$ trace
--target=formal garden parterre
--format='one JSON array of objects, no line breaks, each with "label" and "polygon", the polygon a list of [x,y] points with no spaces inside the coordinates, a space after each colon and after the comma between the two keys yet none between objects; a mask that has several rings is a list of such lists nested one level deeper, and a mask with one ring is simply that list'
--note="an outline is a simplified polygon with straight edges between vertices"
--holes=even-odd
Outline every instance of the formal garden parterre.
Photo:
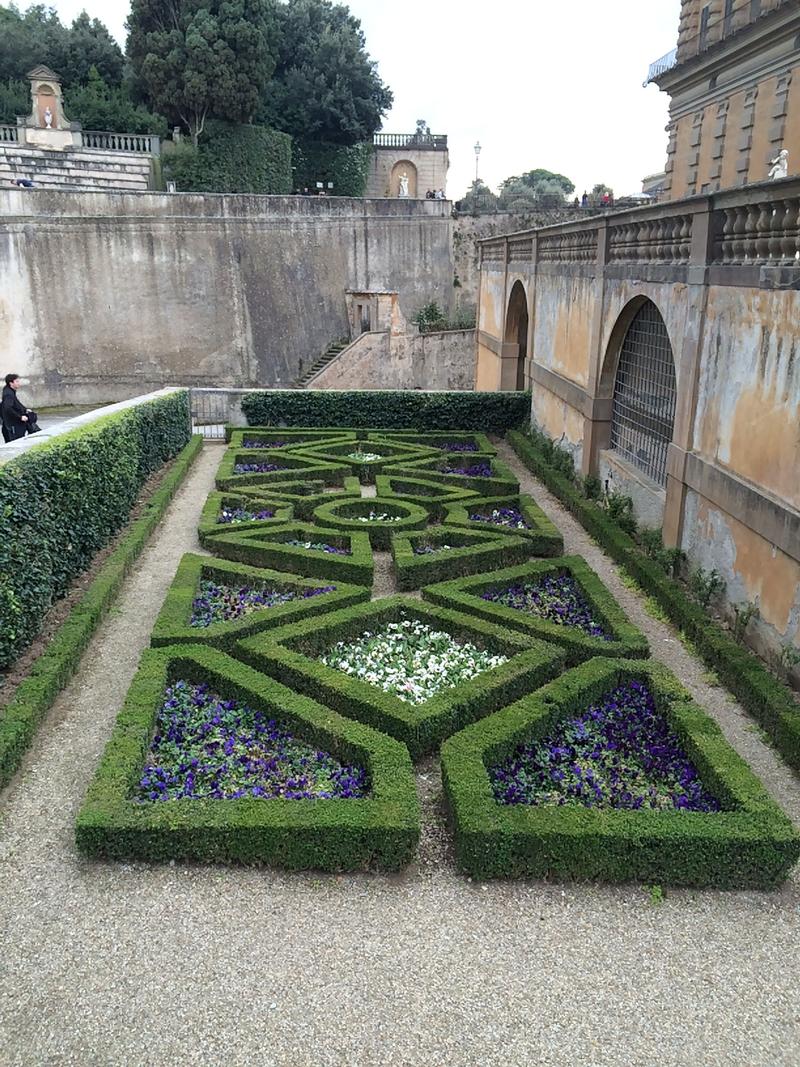
[{"label": "formal garden parterre", "polygon": [[[421,827],[412,763],[442,748],[444,780],[459,866],[473,877],[545,877],[652,881],[666,884],[764,887],[780,883],[800,849],[790,825],[709,718],[662,668],[648,660],[649,645],[596,574],[579,557],[563,557],[563,537],[504,464],[486,434],[465,429],[330,428],[322,426],[230,428],[214,491],[203,510],[198,533],[210,556],[185,556],[154,628],[153,637],[78,823],[78,842],[90,854],[116,857],[270,863],[295,869],[397,869],[411,860]],[[388,553],[398,594],[373,598],[374,554]]]}]

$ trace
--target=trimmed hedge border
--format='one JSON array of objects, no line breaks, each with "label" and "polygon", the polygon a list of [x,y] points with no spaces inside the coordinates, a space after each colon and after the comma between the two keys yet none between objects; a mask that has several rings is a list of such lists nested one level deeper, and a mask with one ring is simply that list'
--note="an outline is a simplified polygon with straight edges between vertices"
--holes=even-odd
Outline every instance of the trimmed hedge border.
[{"label": "trimmed hedge border", "polygon": [[[780,884],[800,854],[800,837],[744,761],[733,750],[714,721],[689,696],[661,664],[593,659],[529,696],[446,741],[441,750],[445,794],[455,827],[457,860],[462,869],[475,878],[521,877],[597,880],[724,888],[771,888]],[[687,813],[676,811],[589,810],[578,805],[506,806],[494,800],[487,768],[508,758],[520,744],[546,736],[561,720],[578,715],[586,706],[629,679],[646,681],[705,783],[727,810],[715,813]]]},{"label": "trimmed hedge border", "polygon": [[[331,581],[340,580],[371,587],[374,577],[374,566],[369,537],[363,526],[358,530],[344,532],[340,529],[318,527],[314,525],[293,523],[275,529],[243,531],[239,533],[220,534],[208,539],[206,547],[216,555],[226,559],[256,567],[268,568]],[[351,556],[341,556],[317,550],[309,550],[282,543],[292,539],[307,541],[328,540],[337,547],[349,547]]]},{"label": "trimmed hedge border", "polygon": [[[564,652],[556,647],[479,619],[403,597],[390,597],[293,624],[237,643],[235,654],[253,666],[299,692],[305,693],[345,715],[360,720],[406,744],[414,759],[429,753],[445,738],[472,722],[503,707],[560,673],[564,665]],[[317,656],[338,642],[357,639],[364,633],[404,619],[415,619],[481,647],[510,657],[508,662],[442,692],[423,704],[413,705],[345,673],[320,663]]]},{"label": "trimmed hedge border", "polygon": [[[435,527],[418,533],[394,535],[392,541],[392,552],[398,587],[401,591],[414,590],[426,585],[478,573],[511,563],[527,561],[534,553],[530,539],[495,536],[487,532],[469,531],[456,527]],[[420,544],[450,544],[450,550],[420,555],[413,551]]]},{"label": "trimmed hedge border", "polygon": [[[348,465],[351,474],[358,478],[360,484],[374,484],[376,477],[391,465],[412,462],[436,455],[433,450],[410,445],[404,446],[380,438],[372,442],[356,442],[338,443],[334,441],[318,445],[294,449],[293,454],[316,462],[341,463]],[[359,449],[370,451],[374,446],[375,454],[384,453],[379,460],[360,461],[350,458],[349,453]]]},{"label": "trimmed hedge border", "polygon": [[324,483],[318,480],[274,483],[270,486],[254,487],[243,487],[238,491],[243,495],[259,500],[268,495],[270,500],[283,501],[292,505],[294,513],[293,519],[311,523],[315,508],[324,503],[353,498],[360,499],[360,484],[357,478],[347,475],[343,480],[343,486],[324,492]]},{"label": "trimmed hedge border", "polygon": [[73,675],[90,640],[117,595],[126,577],[203,447],[203,437],[195,436],[178,456],[160,486],[150,499],[143,514],[130,527],[72,611],[56,632],[46,649],[33,665],[31,673],[19,686],[11,701],[0,713],[0,787],[4,787],[11,779],[45,715]]},{"label": "trimmed hedge border", "polygon": [[151,642],[153,647],[179,643],[212,645],[222,649],[231,649],[238,640],[296,620],[370,600],[370,590],[356,585],[339,583],[335,591],[254,611],[237,620],[219,623],[203,628],[190,626],[192,608],[200,580],[208,578],[227,584],[249,581],[288,590],[319,587],[320,582],[189,553],[183,556],[152,631]]},{"label": "trimmed hedge border", "polygon": [[[462,455],[466,457],[478,455],[482,457],[497,455],[497,450],[486,434],[477,432],[447,431],[420,433],[414,430],[396,431],[385,431],[375,430],[367,433],[367,440],[371,441],[386,440],[402,443],[407,440],[411,439],[421,445],[437,449],[443,456],[454,455]],[[442,448],[442,444],[452,442],[472,444],[476,446],[475,452],[461,453],[455,453]]]},{"label": "trimmed hedge border", "polygon": [[[526,538],[533,542],[533,554],[545,557],[562,556],[564,551],[563,536],[554,524],[530,496],[523,494],[518,496],[504,497],[487,497],[471,499],[462,504],[447,505],[445,511],[445,523],[470,529],[496,532],[500,535],[522,537]],[[517,529],[495,525],[491,523],[473,522],[470,518],[470,514],[478,514],[499,507],[517,507],[529,525],[530,529]]]},{"label": "trimmed hedge border", "polygon": [[[519,481],[509,467],[495,457],[477,457],[485,460],[492,469],[492,477],[472,477],[446,473],[436,469],[434,464],[439,464],[448,458],[448,454],[441,454],[431,459],[425,459],[385,466],[383,473],[387,475],[418,477],[441,484],[472,491],[482,496],[519,495],[520,489]],[[467,463],[473,457],[467,456]]]},{"label": "trimmed hedge border", "polygon": [[[356,500],[328,502],[314,510],[314,521],[324,528],[336,529],[350,533],[363,533],[368,535],[372,548],[379,551],[390,551],[392,535],[399,532],[424,529],[428,525],[429,516],[427,510],[411,502],[395,500],[380,501],[376,498],[365,498]],[[398,521],[373,521],[361,522],[358,515],[373,512],[401,515]],[[342,514],[345,509],[350,514]]]},{"label": "trimmed hedge border", "polygon": [[441,522],[445,518],[447,505],[478,498],[474,491],[442,484],[422,478],[391,475],[378,475],[375,481],[377,498],[384,500],[395,500],[414,503],[426,509],[431,519]]},{"label": "trimmed hedge border", "polygon": [[[276,525],[284,525],[293,519],[294,509],[290,503],[265,496],[248,495],[216,491],[210,494],[201,514],[198,529],[198,534],[201,545],[208,547],[207,542],[217,535],[234,531],[241,532],[256,529],[265,531]],[[232,524],[221,523],[217,521],[222,508],[229,505],[240,507],[248,507],[252,510],[262,510],[273,508],[275,512],[274,518],[254,520]]]},{"label": "trimmed hedge border", "polygon": [[356,441],[356,431],[308,429],[290,429],[283,427],[263,427],[244,429],[228,425],[225,429],[226,440],[232,447],[242,450],[249,451],[243,442],[257,440],[269,443],[281,439],[284,444],[258,448],[257,451],[289,450],[330,442]]},{"label": "trimmed hedge border", "polygon": [[521,460],[568,509],[596,541],[659,605],[673,624],[687,635],[707,666],[712,669],[749,714],[759,722],[789,766],[800,773],[800,709],[790,690],[771,674],[753,653],[740,646],[715,623],[700,606],[691,601],[678,584],[667,576],[659,565],[642,554],[629,536],[623,532],[603,510],[583,496],[569,479],[549,465],[531,440],[520,433],[513,432],[507,439]]},{"label": "trimmed hedge border", "polygon": [[[237,490],[243,486],[260,486],[269,493],[272,484],[282,481],[290,481],[293,474],[297,480],[317,479],[322,481],[324,485],[341,486],[345,477],[351,474],[350,468],[342,464],[316,462],[285,451],[276,454],[266,450],[239,450],[228,446],[225,452],[216,476],[216,485],[219,490]],[[281,469],[265,472],[235,473],[234,469],[237,463],[269,462],[270,455],[280,460]]]},{"label": "trimmed hedge border", "polygon": [[[398,870],[412,859],[420,834],[420,810],[409,752],[399,743],[292,692],[214,648],[178,645],[145,653],[76,823],[76,843],[81,852],[93,857],[142,861],[190,860],[271,865],[292,869],[351,870],[367,868]],[[231,800],[174,800],[144,804],[130,799],[141,775],[166,686],[181,678],[194,683],[204,682],[226,699],[241,701],[266,711],[298,737],[335,755],[338,759],[366,767],[371,785],[370,797],[359,800],[297,800],[246,798]]]},{"label": "trimmed hedge border", "polygon": [[[596,573],[581,557],[571,556],[525,563],[519,566],[431,585],[422,590],[425,601],[467,613],[473,613],[498,624],[564,647],[567,653],[567,663],[571,666],[590,658],[601,656],[617,658],[648,658],[650,651],[647,639],[628,619],[624,611]],[[612,638],[608,641],[584,633],[575,627],[558,625],[522,611],[482,599],[482,594],[493,589],[502,589],[516,583],[535,582],[546,577],[568,575],[577,583],[594,616]]]},{"label": "trimmed hedge border", "polygon": [[484,433],[501,433],[523,425],[530,418],[531,392],[488,392],[454,391],[428,392],[409,390],[382,391],[376,390],[341,391],[327,390],[272,390],[249,392],[242,397],[241,408],[251,427],[273,427],[277,425],[332,428],[407,429],[426,431],[452,430],[462,432],[468,427],[480,426]]}]

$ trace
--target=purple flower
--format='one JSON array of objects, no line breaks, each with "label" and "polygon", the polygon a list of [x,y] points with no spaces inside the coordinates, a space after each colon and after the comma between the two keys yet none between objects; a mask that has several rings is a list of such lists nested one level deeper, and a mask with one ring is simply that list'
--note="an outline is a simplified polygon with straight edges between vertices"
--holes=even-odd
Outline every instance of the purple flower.
[{"label": "purple flower", "polygon": [[237,463],[234,467],[234,474],[255,473],[266,473],[279,470],[288,469],[277,464],[264,462]]},{"label": "purple flower", "polygon": [[292,587],[282,589],[259,586],[244,586],[236,587],[209,580],[202,580],[197,595],[193,601],[190,625],[197,628],[205,628],[217,623],[234,621],[255,611],[269,608],[298,599],[305,599],[336,590],[334,585],[322,588]]},{"label": "purple flower", "polygon": [[570,575],[548,575],[535,582],[515,585],[501,589],[490,589],[482,594],[482,599],[533,615],[544,620],[558,625],[578,628],[588,635],[609,641],[614,639],[594,617],[578,583]]},{"label": "purple flower", "polygon": [[469,442],[451,442],[438,443],[437,447],[444,451],[455,453],[460,453],[477,452],[478,448],[477,444]]},{"label": "purple flower", "polygon": [[439,467],[439,471],[446,474],[467,477],[492,477],[493,473],[491,465],[486,460],[478,463],[461,467],[453,466],[446,464]]},{"label": "purple flower", "polygon": [[217,524],[237,524],[245,522],[272,519],[275,515],[274,509],[266,509],[254,510],[244,507],[238,507],[224,506],[218,515],[217,520]]},{"label": "purple flower", "polygon": [[529,529],[530,527],[520,510],[515,508],[496,508],[490,514],[482,513],[469,514],[470,521],[485,523],[519,529]]},{"label": "purple flower", "polygon": [[269,441],[264,441],[257,439],[252,439],[250,440],[245,440],[243,446],[246,449],[273,449],[282,448],[291,442],[281,440]]}]

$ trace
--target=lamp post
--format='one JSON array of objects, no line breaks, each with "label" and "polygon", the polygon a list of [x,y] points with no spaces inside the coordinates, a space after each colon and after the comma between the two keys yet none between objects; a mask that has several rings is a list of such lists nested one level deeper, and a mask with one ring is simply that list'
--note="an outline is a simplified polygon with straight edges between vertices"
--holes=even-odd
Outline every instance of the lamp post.
[{"label": "lamp post", "polygon": [[474,149],[476,161],[475,181],[476,189],[478,184],[479,176],[479,159],[482,147],[479,141],[475,143]]}]

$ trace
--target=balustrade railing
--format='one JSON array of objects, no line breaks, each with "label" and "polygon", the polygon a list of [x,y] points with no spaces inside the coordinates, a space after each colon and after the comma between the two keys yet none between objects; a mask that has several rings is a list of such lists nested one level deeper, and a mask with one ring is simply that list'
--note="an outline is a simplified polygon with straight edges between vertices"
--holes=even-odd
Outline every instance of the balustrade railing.
[{"label": "balustrade railing", "polygon": [[766,198],[724,208],[714,214],[714,235],[712,247],[712,261],[717,264],[728,265],[780,266],[797,265],[800,260],[800,195],[773,200]]},{"label": "balustrade railing", "polygon": [[378,133],[373,136],[373,143],[375,147],[406,148],[420,150],[447,150],[448,142],[447,135],[420,134],[416,133],[410,134],[390,134]]},{"label": "balustrade railing", "polygon": [[533,245],[534,241],[532,236],[527,236],[523,237],[509,238],[509,248],[508,257],[510,262],[521,262],[530,263],[533,259]]},{"label": "balustrade railing", "polygon": [[538,238],[537,247],[537,256],[540,261],[551,262],[581,263],[596,262],[598,257],[598,228],[594,227],[589,229],[564,231],[560,233],[549,235],[544,235]]},{"label": "balustrade railing", "polygon": [[689,214],[674,215],[647,219],[626,221],[609,227],[609,262],[635,262],[676,263],[689,262],[691,248],[693,219]]},{"label": "balustrade railing", "polygon": [[662,75],[677,65],[677,48],[674,48],[668,53],[654,62],[650,64],[647,78],[644,83],[645,87]]},{"label": "balustrade railing", "polygon": [[83,147],[108,151],[143,153],[154,155],[160,155],[160,139],[157,135],[147,134],[123,134],[100,131],[82,131]]},{"label": "balustrade railing", "polygon": [[5,125],[0,125],[0,143],[14,143],[18,142],[19,136],[17,126]]}]

